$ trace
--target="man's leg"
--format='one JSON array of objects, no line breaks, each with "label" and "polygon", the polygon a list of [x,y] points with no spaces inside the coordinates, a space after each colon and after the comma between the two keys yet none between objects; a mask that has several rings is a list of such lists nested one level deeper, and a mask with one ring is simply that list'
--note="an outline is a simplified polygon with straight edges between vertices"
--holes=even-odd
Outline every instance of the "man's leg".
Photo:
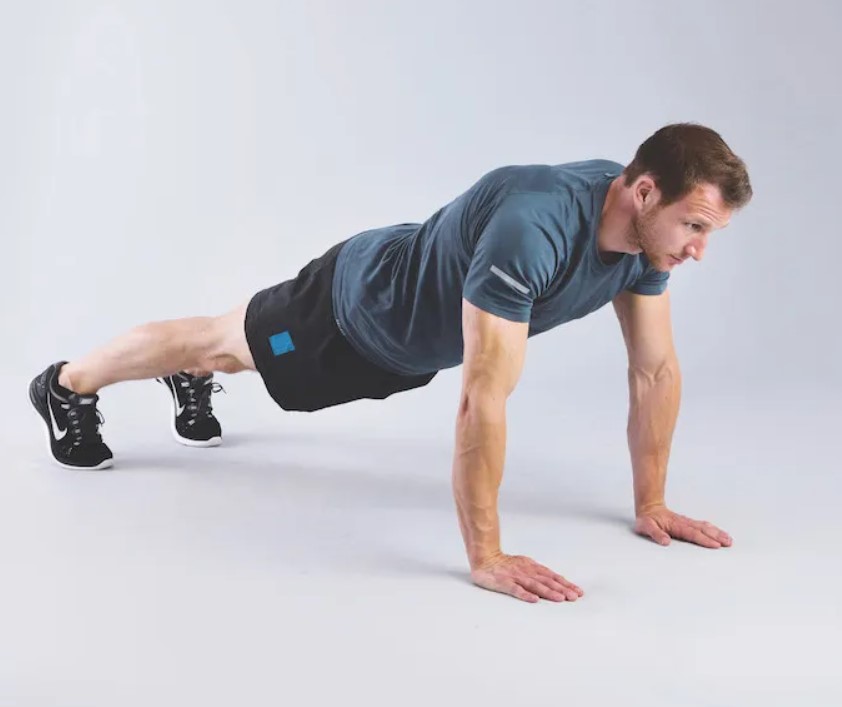
[{"label": "man's leg", "polygon": [[184,371],[197,375],[207,375],[212,372],[234,373],[246,370],[256,370],[245,336],[244,323],[247,302],[227,313],[214,317],[198,317],[152,322],[137,326],[78,360],[66,363],[61,369],[58,380],[60,385],[78,394],[95,394],[104,387],[121,381],[156,378]]},{"label": "man's leg", "polygon": [[184,375],[185,370],[205,377],[216,371],[231,373],[256,369],[243,331],[247,302],[225,314],[215,317],[197,317],[148,323],[136,327],[76,361],[51,364],[31,382],[29,393],[33,405],[46,424],[51,455],[58,464],[70,468],[101,469],[111,465],[113,455],[98,433],[102,418],[97,408],[98,391],[104,387],[121,381],[156,378],[170,381],[169,389],[175,400],[173,428],[179,441],[192,446],[210,446],[220,441],[218,423],[212,416],[209,401],[213,386],[211,378],[203,379]]}]

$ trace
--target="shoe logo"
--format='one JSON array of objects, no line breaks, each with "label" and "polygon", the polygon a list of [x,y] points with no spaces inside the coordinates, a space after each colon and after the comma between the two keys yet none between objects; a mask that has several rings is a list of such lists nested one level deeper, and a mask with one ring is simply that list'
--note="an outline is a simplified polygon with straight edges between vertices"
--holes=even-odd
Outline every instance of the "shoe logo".
[{"label": "shoe logo", "polygon": [[50,394],[48,390],[47,397],[47,406],[49,411],[52,430],[55,440],[59,441],[65,437],[67,433],[67,429],[61,430],[58,426],[50,400]]},{"label": "shoe logo", "polygon": [[177,390],[175,382],[170,378],[169,383],[173,397],[174,401],[175,413],[175,417],[179,417],[183,412],[186,406],[182,405],[179,405],[178,398]]}]

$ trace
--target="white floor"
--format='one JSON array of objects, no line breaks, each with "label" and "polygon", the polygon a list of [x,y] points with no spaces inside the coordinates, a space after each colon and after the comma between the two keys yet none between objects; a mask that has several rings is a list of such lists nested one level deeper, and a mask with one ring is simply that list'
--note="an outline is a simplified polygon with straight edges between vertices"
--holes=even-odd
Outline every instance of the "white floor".
[{"label": "white floor", "polygon": [[508,462],[502,495],[504,550],[530,555],[583,586],[587,595],[577,603],[530,605],[471,586],[450,495],[451,428],[456,377],[445,373],[426,390],[309,415],[285,414],[272,405],[256,377],[220,377],[228,393],[215,398],[226,436],[220,449],[183,449],[169,438],[166,395],[153,383],[133,383],[103,391],[104,434],[117,455],[112,471],[67,472],[46,460],[41,425],[27,404],[23,377],[4,379],[19,395],[6,401],[2,429],[5,452],[0,495],[0,705],[18,707],[193,705],[552,705],[840,705],[840,598],[842,594],[839,400],[811,390],[798,396],[734,395],[727,399],[688,388],[674,448],[667,496],[676,511],[715,522],[735,537],[734,547],[716,552],[676,542],[664,549],[631,533],[630,475],[624,437],[624,395],[598,402],[581,393],[561,403],[531,401],[527,390],[511,402]]}]

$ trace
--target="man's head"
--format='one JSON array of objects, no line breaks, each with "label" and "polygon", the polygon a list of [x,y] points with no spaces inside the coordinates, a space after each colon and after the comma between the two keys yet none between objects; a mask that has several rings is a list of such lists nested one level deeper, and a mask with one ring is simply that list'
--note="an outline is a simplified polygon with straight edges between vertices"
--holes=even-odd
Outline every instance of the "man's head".
[{"label": "man's head", "polygon": [[627,238],[630,244],[644,253],[656,270],[667,271],[689,257],[701,260],[711,232],[727,225],[733,212],[740,209],[751,200],[752,190],[745,164],[730,149],[717,132],[707,127],[690,123],[667,125],[657,131],[639,147],[633,160],[623,171],[623,185],[630,190],[634,209]]}]

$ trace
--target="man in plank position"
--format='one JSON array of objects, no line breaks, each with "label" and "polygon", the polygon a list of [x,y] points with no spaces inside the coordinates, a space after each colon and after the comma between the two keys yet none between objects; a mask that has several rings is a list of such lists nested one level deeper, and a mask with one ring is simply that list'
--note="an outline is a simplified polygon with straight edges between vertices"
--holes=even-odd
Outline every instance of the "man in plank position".
[{"label": "man in plank position", "polygon": [[223,315],[142,324],[77,361],[53,363],[30,383],[30,399],[46,424],[53,460],[68,468],[101,469],[112,464],[112,453],[101,438],[97,390],[120,381],[154,378],[166,385],[173,402],[172,430],[179,443],[207,447],[221,442],[221,428],[212,411],[213,372],[258,371],[270,396],[285,410],[312,411],[362,398],[379,399],[428,384],[439,370],[463,364],[462,392],[456,418],[453,490],[474,583],[528,601],[578,599],[582,589],[529,557],[504,554],[500,542],[497,503],[505,456],[507,399],[519,379],[528,338],[613,303],[628,350],[630,399],[628,438],[634,479],[635,531],[665,546],[673,537],[711,548],[731,546],[731,537],[710,523],[691,520],[666,508],[664,494],[668,458],[680,400],[680,370],[672,338],[667,281],[673,268],[688,258],[702,260],[709,237],[752,199],[747,168],[715,131],[694,123],[666,125],[641,144],[629,166],[601,159],[554,165],[516,165],[494,169],[422,223],[404,223],[362,232],[340,243],[305,266],[295,278],[257,292],[251,299]]}]

